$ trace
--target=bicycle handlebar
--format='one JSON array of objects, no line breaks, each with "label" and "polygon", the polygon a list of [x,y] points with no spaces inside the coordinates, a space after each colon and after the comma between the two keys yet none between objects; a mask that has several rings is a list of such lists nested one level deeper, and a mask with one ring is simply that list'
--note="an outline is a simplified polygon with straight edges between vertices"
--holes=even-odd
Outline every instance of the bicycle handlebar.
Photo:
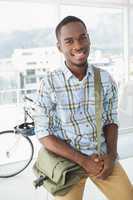
[{"label": "bicycle handlebar", "polygon": [[24,96],[24,101],[27,100],[33,102],[33,99],[30,98],[26,96]]}]

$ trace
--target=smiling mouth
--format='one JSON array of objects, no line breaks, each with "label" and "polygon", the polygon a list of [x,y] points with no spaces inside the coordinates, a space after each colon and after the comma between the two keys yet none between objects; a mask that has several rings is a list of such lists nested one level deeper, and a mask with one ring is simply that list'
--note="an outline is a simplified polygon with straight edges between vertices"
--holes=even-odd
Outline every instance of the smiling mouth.
[{"label": "smiling mouth", "polygon": [[86,56],[86,51],[82,51],[80,52],[76,52],[72,54],[76,59],[80,60],[85,58]]}]

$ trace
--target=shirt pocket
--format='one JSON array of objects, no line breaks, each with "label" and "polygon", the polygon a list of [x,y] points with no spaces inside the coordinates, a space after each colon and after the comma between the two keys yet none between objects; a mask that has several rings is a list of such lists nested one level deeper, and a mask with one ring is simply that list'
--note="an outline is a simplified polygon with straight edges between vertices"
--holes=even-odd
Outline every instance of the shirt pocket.
[{"label": "shirt pocket", "polygon": [[68,96],[64,94],[59,94],[57,97],[57,112],[59,116],[60,120],[61,118],[62,123],[67,124],[71,123],[72,120],[75,113],[79,106],[79,105],[75,103],[68,99],[70,98],[66,97]]}]

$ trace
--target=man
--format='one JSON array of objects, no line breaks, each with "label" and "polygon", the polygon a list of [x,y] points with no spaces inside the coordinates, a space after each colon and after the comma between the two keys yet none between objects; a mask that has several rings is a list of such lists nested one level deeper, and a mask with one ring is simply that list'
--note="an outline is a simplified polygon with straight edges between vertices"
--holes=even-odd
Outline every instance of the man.
[{"label": "man", "polygon": [[[101,77],[103,101],[102,120],[101,147],[101,152],[100,157],[97,152],[96,129],[94,82],[94,67],[88,64],[87,57],[88,59],[90,48],[90,41],[86,26],[82,20],[73,16],[68,16],[61,21],[56,28],[57,46],[59,50],[65,57],[65,61],[61,68],[52,72],[46,72],[45,76],[41,83],[38,96],[38,108],[35,117],[35,127],[36,133],[40,141],[49,151],[73,161],[81,166],[86,172],[91,179],[105,195],[110,200],[133,200],[133,190],[126,174],[117,160],[117,138],[118,134],[117,109],[117,90],[116,85],[108,73],[102,70],[100,71]],[[55,200],[82,200],[86,178],[81,179],[65,196],[56,196]]]}]

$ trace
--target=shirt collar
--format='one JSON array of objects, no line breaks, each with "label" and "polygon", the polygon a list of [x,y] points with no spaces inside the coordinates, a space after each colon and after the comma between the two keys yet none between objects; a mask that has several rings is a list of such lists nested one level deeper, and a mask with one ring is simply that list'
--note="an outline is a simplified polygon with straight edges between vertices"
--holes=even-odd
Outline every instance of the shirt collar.
[{"label": "shirt collar", "polygon": [[90,64],[88,64],[87,73],[86,71],[87,76],[92,75],[94,78],[94,73],[93,66]]},{"label": "shirt collar", "polygon": [[[67,80],[73,76],[72,72],[69,70],[64,61],[62,69],[65,76]],[[88,64],[87,73],[86,71],[86,76],[92,75],[93,76],[94,76],[93,67],[92,65]]]},{"label": "shirt collar", "polygon": [[73,76],[72,72],[69,70],[65,62],[64,61],[62,69],[65,76],[67,80],[71,77]]}]

